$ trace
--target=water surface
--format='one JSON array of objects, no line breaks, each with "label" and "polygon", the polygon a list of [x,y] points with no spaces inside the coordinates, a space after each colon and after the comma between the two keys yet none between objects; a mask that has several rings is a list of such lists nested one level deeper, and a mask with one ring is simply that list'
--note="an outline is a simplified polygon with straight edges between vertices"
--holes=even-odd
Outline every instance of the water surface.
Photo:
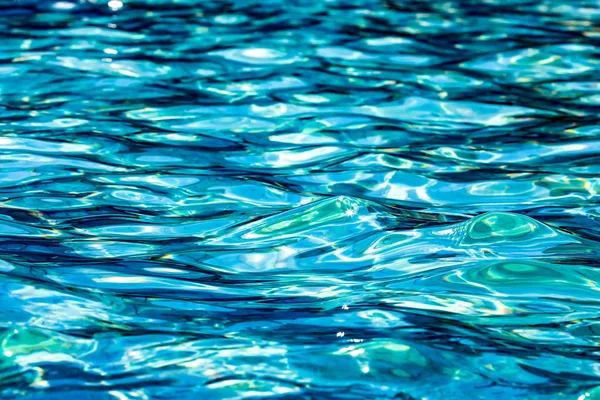
[{"label": "water surface", "polygon": [[0,0],[0,398],[33,400],[274,399],[600,399],[600,269],[600,80],[600,5],[599,1],[457,0],[282,0],[188,1],[162,0],[16,1]]}]

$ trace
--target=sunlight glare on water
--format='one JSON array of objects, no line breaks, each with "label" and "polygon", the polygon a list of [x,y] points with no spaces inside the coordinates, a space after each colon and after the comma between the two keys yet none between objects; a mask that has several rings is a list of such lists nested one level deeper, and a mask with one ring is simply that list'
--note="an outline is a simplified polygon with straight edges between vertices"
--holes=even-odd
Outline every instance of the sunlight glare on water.
[{"label": "sunlight glare on water", "polygon": [[137,0],[0,0],[0,398],[29,400],[344,399],[463,400],[487,399],[570,400],[600,399],[600,263],[600,74],[600,2],[593,0]]}]

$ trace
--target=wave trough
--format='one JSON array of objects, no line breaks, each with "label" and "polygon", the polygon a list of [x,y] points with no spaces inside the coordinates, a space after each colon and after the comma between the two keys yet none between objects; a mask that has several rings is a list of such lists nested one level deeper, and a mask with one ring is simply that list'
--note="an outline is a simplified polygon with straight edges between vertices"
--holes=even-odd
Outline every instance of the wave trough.
[{"label": "wave trough", "polygon": [[0,398],[33,400],[276,399],[600,399],[599,339],[600,223],[599,33],[600,7],[597,1],[515,0],[326,0],[177,0],[0,1],[0,292]]}]

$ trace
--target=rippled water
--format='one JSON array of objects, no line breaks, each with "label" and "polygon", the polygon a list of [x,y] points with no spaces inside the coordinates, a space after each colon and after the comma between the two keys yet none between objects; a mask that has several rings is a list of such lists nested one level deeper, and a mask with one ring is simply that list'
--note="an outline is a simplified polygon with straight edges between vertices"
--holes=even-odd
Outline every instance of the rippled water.
[{"label": "rippled water", "polygon": [[0,88],[0,398],[51,400],[237,399],[242,398],[315,399],[600,399],[600,240],[600,79],[600,2],[536,0],[241,0],[231,1],[121,0],[0,1]]}]

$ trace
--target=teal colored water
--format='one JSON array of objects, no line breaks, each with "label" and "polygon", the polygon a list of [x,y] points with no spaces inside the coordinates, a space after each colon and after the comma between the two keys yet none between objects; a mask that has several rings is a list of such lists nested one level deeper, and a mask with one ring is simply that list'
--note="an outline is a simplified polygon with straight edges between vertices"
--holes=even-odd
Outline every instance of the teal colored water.
[{"label": "teal colored water", "polygon": [[597,0],[205,0],[0,0],[0,398],[31,400],[361,399],[458,400],[486,399],[571,400],[600,399],[600,5]]}]

